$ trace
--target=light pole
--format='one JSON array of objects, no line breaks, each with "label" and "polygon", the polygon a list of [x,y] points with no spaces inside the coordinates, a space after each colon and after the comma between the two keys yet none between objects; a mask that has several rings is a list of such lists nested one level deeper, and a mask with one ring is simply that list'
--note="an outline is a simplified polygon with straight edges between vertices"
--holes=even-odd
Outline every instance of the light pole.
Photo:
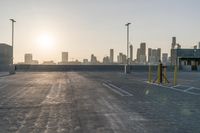
[{"label": "light pole", "polygon": [[14,54],[13,53],[14,39],[14,23],[17,22],[13,19],[10,19],[10,20],[12,23],[12,55],[11,64],[13,65]]},{"label": "light pole", "polygon": [[9,72],[11,74],[15,74],[15,66],[13,64],[14,54],[13,53],[14,39],[14,23],[17,22],[13,19],[10,19],[10,20],[12,23],[12,58],[11,56],[12,59],[11,60]]},{"label": "light pole", "polygon": [[128,23],[124,25],[127,26],[127,63],[125,69],[125,73],[129,73],[129,65],[128,67],[129,63],[129,25],[132,23]]}]

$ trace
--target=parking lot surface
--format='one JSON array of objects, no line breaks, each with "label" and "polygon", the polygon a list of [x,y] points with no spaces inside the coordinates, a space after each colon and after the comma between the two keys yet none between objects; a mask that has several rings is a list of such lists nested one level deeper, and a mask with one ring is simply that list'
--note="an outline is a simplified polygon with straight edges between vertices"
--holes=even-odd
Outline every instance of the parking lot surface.
[{"label": "parking lot surface", "polygon": [[[147,73],[133,73],[128,75],[118,72],[19,72],[14,75],[0,77],[0,133],[7,133],[13,132],[18,133],[73,133],[200,133],[200,127],[200,73],[179,73],[178,84],[179,85],[173,86],[173,84],[165,85],[147,84]],[[173,80],[173,72],[168,76],[171,83]]]}]

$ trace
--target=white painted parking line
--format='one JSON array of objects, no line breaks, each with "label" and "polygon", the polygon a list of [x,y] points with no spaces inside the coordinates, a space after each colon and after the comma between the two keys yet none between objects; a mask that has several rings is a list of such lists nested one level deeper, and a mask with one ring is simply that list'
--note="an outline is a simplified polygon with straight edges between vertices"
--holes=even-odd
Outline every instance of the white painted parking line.
[{"label": "white painted parking line", "polygon": [[134,96],[132,94],[114,85],[110,83],[108,83],[110,86],[124,93],[129,96]]},{"label": "white painted parking line", "polygon": [[102,85],[108,88],[114,92],[120,95],[121,96],[134,96],[132,94],[114,85],[110,83],[102,83]]},{"label": "white painted parking line", "polygon": [[174,85],[176,86],[172,86],[172,88],[175,87],[179,87],[181,85]]},{"label": "white painted parking line", "polygon": [[114,89],[108,85],[104,83],[103,82],[103,86],[104,86],[110,89],[114,92],[122,96],[123,96],[125,95],[120,92]]},{"label": "white painted parking line", "polygon": [[200,95],[200,93],[196,93],[187,91],[186,93],[194,95]]},{"label": "white painted parking line", "polygon": [[[149,83],[147,80],[145,83],[154,85],[159,86],[165,88],[166,88],[177,91],[190,94],[195,95],[200,95],[200,92],[198,93],[193,92],[189,91],[195,89],[200,90],[200,88],[190,87],[192,86],[189,87],[190,86],[180,85],[172,86],[170,87],[162,85],[163,84]],[[184,90],[176,88],[178,87],[182,87],[180,86],[187,87],[188,87],[188,88]]]},{"label": "white painted parking line", "polygon": [[185,92],[191,90],[195,88],[193,87],[189,87],[188,89],[184,90]]},{"label": "white painted parking line", "polygon": [[200,90],[200,88],[193,87],[193,89]]},{"label": "white painted parking line", "polygon": [[182,92],[194,95],[200,95],[200,93],[196,93],[188,91],[193,89],[195,88],[190,88],[192,87],[188,88],[189,90],[186,89],[187,91],[175,88],[171,87],[170,88],[170,89]]}]

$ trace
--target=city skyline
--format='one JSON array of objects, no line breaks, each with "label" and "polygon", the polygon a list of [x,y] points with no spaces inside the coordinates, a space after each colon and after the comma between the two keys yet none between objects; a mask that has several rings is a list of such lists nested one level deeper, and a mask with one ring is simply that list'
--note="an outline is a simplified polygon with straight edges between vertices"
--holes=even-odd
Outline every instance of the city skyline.
[{"label": "city skyline", "polygon": [[[52,62],[49,64],[62,64],[73,63],[78,64],[82,63],[85,64],[85,61],[83,60],[87,60],[87,62],[86,64],[111,64],[115,63],[122,64],[126,64],[127,57],[126,57],[125,53],[121,52],[116,53],[114,49],[112,47],[107,54],[102,58],[97,58],[94,52],[90,54],[91,58],[83,58],[82,60],[75,58],[69,56],[69,51],[62,51],[58,61],[56,61],[52,59],[39,61],[40,60],[33,60],[33,53],[24,53],[24,59],[23,57],[24,62],[22,61],[17,62],[14,64],[48,64],[48,62]],[[168,64],[170,63],[171,53],[172,52],[166,53],[168,52],[163,52],[161,48],[152,48],[146,45],[146,42],[141,42],[139,48],[137,48],[137,52],[135,54],[135,58],[133,58],[134,56],[132,43],[129,48],[129,59],[128,57],[129,63],[134,64],[146,65],[149,63],[153,65],[159,63],[159,60],[163,61],[163,63]],[[172,37],[171,47],[171,51],[173,49],[182,49],[181,45],[180,44],[176,42],[176,37]],[[200,42],[197,44],[193,45],[193,47],[189,49],[199,49],[200,49]],[[92,61],[92,56],[96,57],[95,58],[95,61]],[[30,61],[25,61],[27,60],[26,57],[28,54],[28,60]],[[8,44],[1,43],[0,44],[6,45]],[[189,48],[182,48],[184,49],[188,49]],[[169,54],[169,58],[168,56]]]},{"label": "city skyline", "polygon": [[[140,44],[140,48],[137,49],[136,57],[134,60],[133,55],[133,47],[134,46],[130,45],[129,50],[128,60],[129,64],[134,65],[156,65],[160,63],[160,61],[165,65],[175,64],[174,63],[175,59],[174,50],[181,50],[185,51],[186,50],[187,52],[183,52],[184,54],[191,54],[196,55],[196,50],[199,49],[200,49],[200,41],[198,45],[194,45],[192,49],[188,49],[184,48],[182,49],[180,44],[176,42],[176,37],[172,37],[171,47],[170,56],[168,56],[168,53],[162,52],[162,49],[160,48],[153,48],[147,47],[145,42],[141,42]],[[81,65],[79,64],[90,65],[105,64],[109,65],[118,64],[126,64],[127,62],[127,55],[123,54],[125,53],[119,52],[118,55],[114,51],[114,49],[110,49],[109,52],[109,56],[104,56],[102,60],[97,58],[95,55],[96,54],[91,54],[91,58],[89,59],[84,58],[82,61],[73,58],[73,60],[69,60],[69,52],[65,52],[67,51],[61,53],[61,61],[59,62],[54,62],[53,60],[43,61],[43,63],[40,62],[40,63],[36,60],[33,60],[33,55],[30,53],[26,53],[24,56],[24,62],[20,62],[16,64],[53,64],[66,65],[72,64]],[[116,59],[117,61],[114,60],[116,55],[117,58]],[[189,50],[191,52],[189,53],[188,53]]]},{"label": "city skyline", "polygon": [[[58,1],[54,0],[49,0],[47,5],[47,0],[36,2],[32,0],[27,1],[23,0],[16,1],[12,0],[10,1],[2,0],[0,7],[1,22],[0,27],[1,31],[0,36],[0,43],[6,43],[11,45],[11,24],[9,19],[13,17],[16,21],[15,34],[14,59],[15,63],[23,61],[23,57],[25,53],[32,53],[36,59],[40,61],[49,60],[60,61],[60,53],[63,51],[70,51],[70,56],[81,61],[86,58],[89,59],[92,52],[100,60],[109,55],[108,49],[112,48],[115,49],[115,53],[126,53],[126,30],[125,23],[131,22],[130,29],[130,42],[133,46],[133,58],[136,59],[136,51],[140,46],[140,42],[146,42],[147,45],[152,48],[161,48],[163,53],[170,53],[171,43],[171,37],[176,36],[179,43],[185,48],[193,48],[194,45],[197,45],[200,40],[200,29],[199,25],[200,21],[199,10],[198,6],[200,2],[196,0],[188,1],[182,1],[178,0],[174,1],[162,1],[154,0],[150,2],[144,1],[133,1],[129,0],[121,1],[117,1],[112,0],[106,1],[93,1],[89,0],[85,1],[68,1],[62,0]],[[116,55],[113,61],[117,61]]]}]

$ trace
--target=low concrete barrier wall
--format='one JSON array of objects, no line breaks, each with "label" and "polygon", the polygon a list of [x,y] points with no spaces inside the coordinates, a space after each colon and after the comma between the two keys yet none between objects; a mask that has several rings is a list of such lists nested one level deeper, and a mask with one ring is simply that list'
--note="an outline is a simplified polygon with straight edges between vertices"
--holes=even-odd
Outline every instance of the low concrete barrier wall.
[{"label": "low concrete barrier wall", "polygon": [[9,71],[9,65],[0,65],[0,72]]},{"label": "low concrete barrier wall", "polygon": [[[29,72],[38,71],[115,71],[124,72],[124,65],[16,65],[16,71],[31,71]],[[147,72],[149,70],[149,66],[145,65],[130,65],[130,70],[134,72],[134,71],[139,72],[139,71],[143,72]],[[157,66],[153,66],[151,67],[152,71],[157,71]],[[171,67],[167,67],[168,71],[174,70]]]},{"label": "low concrete barrier wall", "polygon": [[192,71],[192,69],[190,65],[186,66],[182,66],[182,71],[184,71],[188,72]]},{"label": "low concrete barrier wall", "polygon": [[197,68],[197,72],[198,70],[200,73],[200,66],[198,66]]}]

